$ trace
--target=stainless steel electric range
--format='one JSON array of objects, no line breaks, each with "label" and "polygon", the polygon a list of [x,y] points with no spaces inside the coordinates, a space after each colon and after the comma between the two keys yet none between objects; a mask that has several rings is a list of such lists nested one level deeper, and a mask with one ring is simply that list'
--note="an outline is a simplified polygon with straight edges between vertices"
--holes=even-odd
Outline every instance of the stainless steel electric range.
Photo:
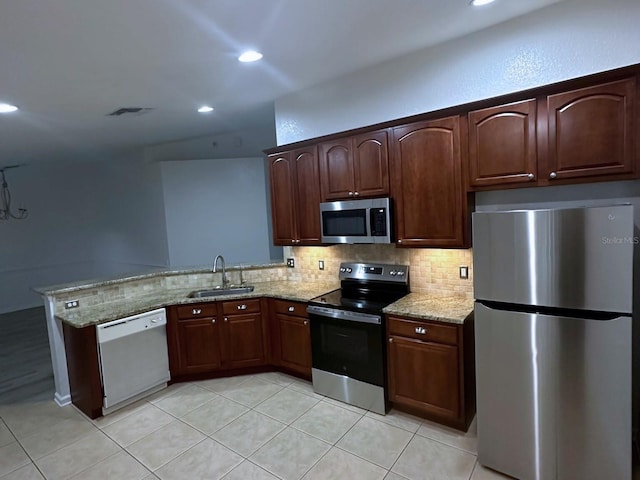
[{"label": "stainless steel electric range", "polygon": [[314,392],[385,415],[387,409],[387,387],[385,325],[382,309],[409,293],[409,267],[405,265],[396,265],[364,263],[341,263],[339,276],[341,288],[312,299],[307,309],[310,318],[312,353],[312,379]]}]

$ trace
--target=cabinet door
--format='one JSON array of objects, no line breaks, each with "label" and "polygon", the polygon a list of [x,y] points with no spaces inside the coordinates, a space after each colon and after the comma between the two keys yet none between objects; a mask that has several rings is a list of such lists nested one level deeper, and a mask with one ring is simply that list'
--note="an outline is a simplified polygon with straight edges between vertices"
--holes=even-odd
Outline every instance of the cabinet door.
[{"label": "cabinet door", "polygon": [[322,201],[353,198],[355,194],[355,187],[353,167],[353,161],[350,138],[343,138],[333,141],[324,143],[320,145],[320,163],[321,183]]},{"label": "cabinet door", "polygon": [[300,149],[293,152],[295,179],[295,190],[296,194],[294,198],[296,212],[297,216],[296,221],[297,229],[296,244],[311,245],[321,243],[321,233],[319,208],[320,200],[320,178],[318,166],[318,160],[315,146],[304,149]]},{"label": "cabinet door", "polygon": [[262,315],[253,313],[255,314],[234,315],[230,315],[223,317],[225,333],[225,341],[223,344],[223,353],[224,363],[226,368],[238,368],[265,365],[265,354],[263,346],[263,336]]},{"label": "cabinet door", "polygon": [[404,246],[461,247],[465,245],[466,204],[462,187],[461,169],[460,124],[459,116],[416,123],[393,129],[393,154],[391,160],[394,196],[396,204],[396,234],[398,244]]},{"label": "cabinet door", "polygon": [[389,399],[394,403],[401,404],[446,419],[454,420],[461,417],[458,356],[458,350],[456,346],[418,341],[396,336],[389,336],[388,348]]},{"label": "cabinet door", "polygon": [[636,78],[624,80],[554,95],[547,97],[548,119],[548,168],[545,174],[550,181],[574,178],[628,174],[628,178],[632,178],[636,163],[635,139],[637,135],[636,104]]},{"label": "cabinet door", "polygon": [[269,155],[270,169],[271,199],[272,211],[273,233],[274,245],[291,245],[295,243],[296,233],[294,195],[297,191],[293,183],[295,179],[294,171],[295,167],[289,152],[281,154]]},{"label": "cabinet door", "polygon": [[279,349],[280,365],[284,367],[305,375],[311,376],[311,343],[309,321],[305,318],[287,315],[277,314],[276,317],[278,325],[280,341]]},{"label": "cabinet door", "polygon": [[469,125],[469,183],[472,187],[534,182],[537,177],[536,122],[536,99],[474,111],[468,113]]},{"label": "cabinet door", "polygon": [[216,317],[209,318],[180,320],[177,321],[178,355],[179,374],[197,373],[210,371],[221,368],[220,341],[220,332]]},{"label": "cabinet door", "polygon": [[355,187],[355,191],[354,195],[361,197],[384,196],[389,194],[388,149],[388,139],[387,130],[359,135],[353,138],[353,166]]}]

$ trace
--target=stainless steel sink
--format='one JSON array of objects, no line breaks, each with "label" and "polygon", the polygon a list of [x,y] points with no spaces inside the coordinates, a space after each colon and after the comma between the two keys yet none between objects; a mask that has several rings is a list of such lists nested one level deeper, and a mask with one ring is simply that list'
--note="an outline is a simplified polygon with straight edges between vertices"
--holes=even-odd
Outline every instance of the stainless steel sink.
[{"label": "stainless steel sink", "polygon": [[211,289],[201,290],[191,292],[188,296],[190,298],[200,298],[207,297],[250,293],[250,292],[254,291],[255,286],[240,286],[233,285],[224,288],[221,286],[215,287]]}]

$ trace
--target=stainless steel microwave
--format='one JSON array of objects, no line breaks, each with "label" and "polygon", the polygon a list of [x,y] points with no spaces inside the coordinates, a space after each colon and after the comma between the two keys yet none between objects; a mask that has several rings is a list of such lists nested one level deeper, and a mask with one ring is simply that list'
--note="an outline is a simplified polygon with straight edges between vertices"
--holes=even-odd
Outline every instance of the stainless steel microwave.
[{"label": "stainless steel microwave", "polygon": [[320,208],[322,239],[322,243],[393,243],[392,222],[393,216],[391,198],[374,198],[349,201],[340,201],[321,203]]}]

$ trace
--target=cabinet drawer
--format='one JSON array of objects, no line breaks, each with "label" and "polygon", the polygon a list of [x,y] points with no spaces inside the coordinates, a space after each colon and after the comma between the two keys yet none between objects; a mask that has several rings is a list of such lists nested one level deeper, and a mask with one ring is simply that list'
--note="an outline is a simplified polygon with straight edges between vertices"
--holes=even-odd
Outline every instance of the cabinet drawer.
[{"label": "cabinet drawer", "polygon": [[197,318],[212,317],[217,315],[217,308],[215,303],[208,304],[200,304],[177,306],[178,318],[182,319]]},{"label": "cabinet drawer", "polygon": [[260,313],[260,299],[248,299],[246,300],[230,301],[226,301],[222,303],[223,309],[223,313],[227,315],[250,313]]},{"label": "cabinet drawer", "polygon": [[303,317],[307,317],[307,311],[306,313],[307,304],[299,302],[290,301],[282,300],[274,300],[275,308],[276,313],[288,315],[294,315]]},{"label": "cabinet drawer", "polygon": [[457,327],[449,325],[430,323],[424,321],[395,317],[388,317],[388,327],[390,335],[397,335],[420,340],[457,345]]}]

